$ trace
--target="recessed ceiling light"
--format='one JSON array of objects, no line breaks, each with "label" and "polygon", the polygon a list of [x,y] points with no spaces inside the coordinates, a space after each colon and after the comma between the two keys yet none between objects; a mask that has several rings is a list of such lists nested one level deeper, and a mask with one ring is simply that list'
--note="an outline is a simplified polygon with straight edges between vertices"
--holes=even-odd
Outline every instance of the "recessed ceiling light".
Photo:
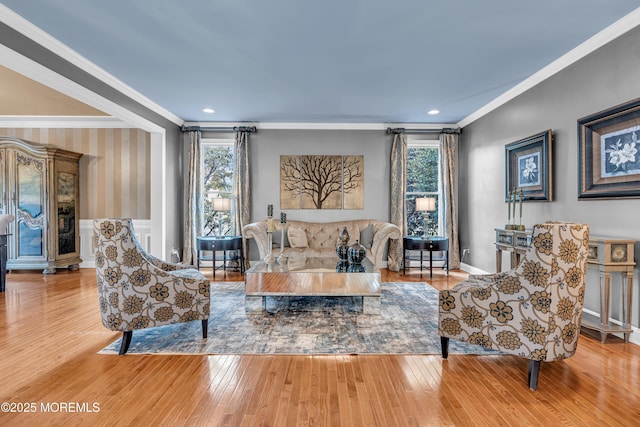
[{"label": "recessed ceiling light", "polygon": [[428,114],[431,115],[436,115],[440,113],[441,112],[437,109],[432,109],[428,111]]},{"label": "recessed ceiling light", "polygon": [[203,108],[203,110],[202,111],[206,113],[211,113],[209,114],[215,113],[215,110],[210,108]]}]

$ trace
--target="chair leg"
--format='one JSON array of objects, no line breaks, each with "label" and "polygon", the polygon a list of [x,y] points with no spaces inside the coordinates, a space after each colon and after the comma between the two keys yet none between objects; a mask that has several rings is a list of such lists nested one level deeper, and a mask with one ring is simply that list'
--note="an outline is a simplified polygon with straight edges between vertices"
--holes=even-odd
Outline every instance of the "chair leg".
[{"label": "chair leg", "polygon": [[208,319],[204,319],[200,322],[202,322],[202,331],[203,339],[206,339],[208,335]]},{"label": "chair leg", "polygon": [[122,356],[127,352],[131,342],[132,338],[132,331],[124,331],[123,333],[119,355]]},{"label": "chair leg", "polygon": [[529,386],[531,390],[537,390],[538,386],[538,378],[541,362],[542,361],[530,360],[529,368],[528,373],[528,380]]},{"label": "chair leg", "polygon": [[447,337],[441,336],[441,348],[443,360],[448,358],[448,352],[449,338]]}]

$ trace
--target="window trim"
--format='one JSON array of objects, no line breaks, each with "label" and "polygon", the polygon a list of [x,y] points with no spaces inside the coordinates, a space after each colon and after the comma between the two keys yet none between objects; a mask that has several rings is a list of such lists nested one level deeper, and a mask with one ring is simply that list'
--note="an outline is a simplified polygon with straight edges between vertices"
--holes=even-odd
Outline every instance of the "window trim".
[{"label": "window trim", "polygon": [[[200,215],[202,223],[200,227],[204,227],[204,220],[205,212],[204,206],[206,199],[205,191],[204,189],[203,174],[204,156],[205,150],[209,147],[229,147],[233,153],[233,149],[235,141],[232,139],[227,138],[223,139],[206,138],[202,138],[200,142],[200,163],[199,167],[200,171],[200,192],[202,200],[200,204]],[[205,230],[199,230],[198,233],[203,234]]]},{"label": "window trim", "polygon": [[[437,196],[440,203],[438,203],[437,222],[438,235],[444,235],[444,219],[443,202],[442,171],[440,147],[440,143],[439,139],[418,139],[409,137],[407,143],[407,149],[412,148],[434,148],[438,149],[438,155],[439,159],[438,164],[438,183]],[[405,188],[405,199],[407,194],[415,194],[413,193],[407,193]],[[424,194],[434,194],[432,193],[421,193]]]},{"label": "window trim", "polygon": [[223,139],[206,138],[202,138],[201,141],[201,150],[203,149],[205,145],[210,146],[229,146],[233,147],[235,141],[232,139],[227,138]]}]

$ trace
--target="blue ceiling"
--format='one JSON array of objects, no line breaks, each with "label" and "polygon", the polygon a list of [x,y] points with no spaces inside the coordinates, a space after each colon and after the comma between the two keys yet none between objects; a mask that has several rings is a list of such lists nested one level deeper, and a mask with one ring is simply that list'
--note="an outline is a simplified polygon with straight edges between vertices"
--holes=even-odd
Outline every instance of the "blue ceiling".
[{"label": "blue ceiling", "polygon": [[[638,0],[548,0],[529,1],[499,0],[460,0],[440,1],[418,0],[127,0],[2,0],[3,4],[162,107],[186,121],[227,121],[346,123],[456,123],[639,6]],[[435,107],[442,112],[432,117],[425,113]],[[202,113],[204,106],[217,110],[215,114]]]}]

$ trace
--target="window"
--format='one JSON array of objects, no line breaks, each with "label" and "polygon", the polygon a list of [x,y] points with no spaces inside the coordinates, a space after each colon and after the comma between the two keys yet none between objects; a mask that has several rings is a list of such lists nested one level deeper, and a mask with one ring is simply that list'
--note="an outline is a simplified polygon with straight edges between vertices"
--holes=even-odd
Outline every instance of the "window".
[{"label": "window", "polygon": [[[231,218],[230,205],[233,192],[233,172],[234,168],[233,149],[233,141],[202,140],[201,163],[203,206],[201,235],[214,235],[219,236],[228,234],[231,228]],[[222,201],[217,200],[214,207],[214,199],[223,199]]]},{"label": "window", "polygon": [[[439,147],[439,140],[415,141],[408,143],[407,150],[406,170],[407,176],[406,200],[407,214],[407,224],[408,234],[413,236],[428,235],[441,235],[440,190]],[[435,211],[429,212],[416,211],[416,198],[435,198]]]}]

